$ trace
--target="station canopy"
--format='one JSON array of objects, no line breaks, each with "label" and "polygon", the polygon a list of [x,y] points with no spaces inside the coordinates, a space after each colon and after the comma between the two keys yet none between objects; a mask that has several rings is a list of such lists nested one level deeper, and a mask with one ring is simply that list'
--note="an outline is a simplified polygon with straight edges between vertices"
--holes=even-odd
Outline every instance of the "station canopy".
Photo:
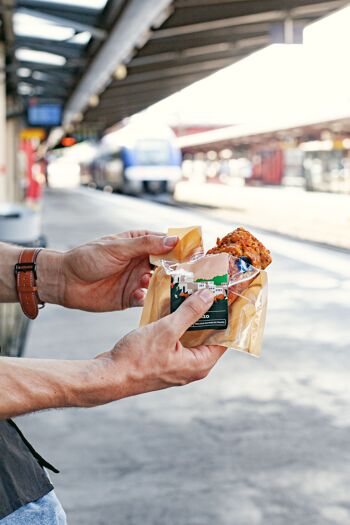
[{"label": "station canopy", "polygon": [[300,42],[303,28],[310,23],[349,3],[342,0],[177,0],[17,0],[0,0],[0,38],[5,41],[7,90],[10,99],[14,101],[9,111],[39,103],[60,104],[64,108],[63,123],[66,128],[82,125],[101,131],[191,84],[274,42],[287,43]]}]

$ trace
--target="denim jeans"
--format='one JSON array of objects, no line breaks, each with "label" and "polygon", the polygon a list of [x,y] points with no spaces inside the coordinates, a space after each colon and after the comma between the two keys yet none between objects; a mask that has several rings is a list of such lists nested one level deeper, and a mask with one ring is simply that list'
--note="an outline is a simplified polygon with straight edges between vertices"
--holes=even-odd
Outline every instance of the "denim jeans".
[{"label": "denim jeans", "polygon": [[23,506],[11,514],[0,520],[0,525],[67,525],[66,516],[62,507],[53,490],[52,491],[40,499]]}]

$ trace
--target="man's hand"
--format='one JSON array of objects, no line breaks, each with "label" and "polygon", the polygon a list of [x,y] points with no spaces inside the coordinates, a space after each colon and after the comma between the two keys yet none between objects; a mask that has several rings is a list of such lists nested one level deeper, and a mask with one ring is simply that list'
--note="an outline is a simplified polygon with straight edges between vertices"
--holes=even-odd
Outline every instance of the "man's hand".
[{"label": "man's hand", "polygon": [[[188,328],[203,315],[207,312],[213,301],[213,293],[206,289],[192,295],[173,313],[154,323],[136,330],[124,337],[115,347],[112,351],[99,355],[96,360],[104,360],[109,376],[110,388],[103,393],[108,397],[101,402],[108,402],[115,391],[117,396],[125,397],[178,385],[183,385],[205,378],[215,364],[225,351],[225,347],[216,345],[188,348],[183,346],[179,340]],[[122,392],[118,391],[122,384]],[[121,383],[119,377],[123,378]]]},{"label": "man's hand", "polygon": [[181,305],[177,311],[154,323],[134,331],[123,338],[112,351],[99,355],[96,359],[75,361],[7,358],[0,358],[0,387],[2,394],[0,400],[0,420],[43,409],[66,407],[91,407],[111,402],[126,397],[178,385],[183,385],[204,378],[227,349],[216,345],[186,348],[179,341],[182,334],[208,310],[213,300],[210,290],[204,290],[191,296]]},{"label": "man's hand", "polygon": [[[144,298],[144,289],[148,287],[151,269],[149,263],[149,254],[162,255],[170,251],[177,243],[177,237],[167,237],[163,234],[144,231],[132,231],[116,235],[105,237],[73,249],[63,254],[57,254],[56,258],[49,252],[42,252],[38,258],[38,290],[41,301],[59,303],[65,307],[97,312],[106,311],[120,310],[133,306],[142,306]],[[56,267],[56,277],[52,278]]]}]

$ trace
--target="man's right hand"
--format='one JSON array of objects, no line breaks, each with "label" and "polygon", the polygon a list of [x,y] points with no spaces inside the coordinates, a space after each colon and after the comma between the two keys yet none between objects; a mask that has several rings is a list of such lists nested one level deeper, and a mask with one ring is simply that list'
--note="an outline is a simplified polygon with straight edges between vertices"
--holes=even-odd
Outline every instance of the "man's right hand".
[{"label": "man's right hand", "polygon": [[0,357],[0,387],[2,394],[0,398],[0,420],[43,409],[66,407],[83,407],[96,406],[134,395],[178,385],[183,385],[204,378],[227,349],[220,346],[201,346],[193,348],[186,348],[178,341],[185,331],[208,310],[214,300],[210,290],[204,290],[189,297],[175,312],[152,324],[134,331],[123,338],[112,351],[99,355],[96,359],[82,360],[54,360]]},{"label": "man's right hand", "polygon": [[207,312],[213,301],[213,294],[207,289],[192,295],[173,313],[154,323],[131,332],[120,341],[112,351],[99,355],[96,359],[104,363],[104,376],[110,386],[104,390],[105,399],[100,399],[102,403],[129,396],[179,385],[184,385],[206,377],[215,364],[225,351],[225,347],[216,345],[187,348],[182,345],[179,340],[186,330],[203,315]]}]

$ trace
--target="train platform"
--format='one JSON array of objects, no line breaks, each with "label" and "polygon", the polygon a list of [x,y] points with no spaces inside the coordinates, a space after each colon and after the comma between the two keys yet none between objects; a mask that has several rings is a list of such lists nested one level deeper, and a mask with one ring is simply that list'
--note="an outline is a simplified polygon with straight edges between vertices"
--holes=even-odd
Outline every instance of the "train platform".
[{"label": "train platform", "polygon": [[[336,251],[286,239],[252,229],[273,253],[273,263],[269,271],[269,307],[262,358],[258,359],[233,351],[228,352],[206,380],[188,386],[126,399],[116,403],[89,410],[54,410],[22,417],[18,422],[36,448],[62,472],[51,477],[67,514],[69,525],[234,525],[291,524],[290,516],[296,524],[330,525],[350,523],[350,510],[344,503],[350,479],[348,438],[350,421],[346,409],[350,403],[348,372],[350,365],[346,320],[349,316],[350,271],[346,263],[348,256]],[[203,209],[171,206],[139,199],[85,189],[70,191],[48,191],[44,201],[43,226],[50,248],[64,250],[102,235],[138,227],[163,230],[168,226],[201,224],[208,247],[229,229],[228,220],[215,219]],[[32,325],[26,355],[33,358],[85,359],[112,348],[119,339],[139,325],[140,309],[104,314],[88,313],[47,305]]]},{"label": "train platform", "polygon": [[341,249],[350,249],[350,195],[315,192],[307,192],[302,189],[286,187],[258,187],[232,186],[216,183],[181,182],[177,185],[174,198],[178,202],[213,207],[212,213],[215,217],[223,219],[230,219],[235,223],[240,223],[260,228],[294,238],[318,243]]}]

